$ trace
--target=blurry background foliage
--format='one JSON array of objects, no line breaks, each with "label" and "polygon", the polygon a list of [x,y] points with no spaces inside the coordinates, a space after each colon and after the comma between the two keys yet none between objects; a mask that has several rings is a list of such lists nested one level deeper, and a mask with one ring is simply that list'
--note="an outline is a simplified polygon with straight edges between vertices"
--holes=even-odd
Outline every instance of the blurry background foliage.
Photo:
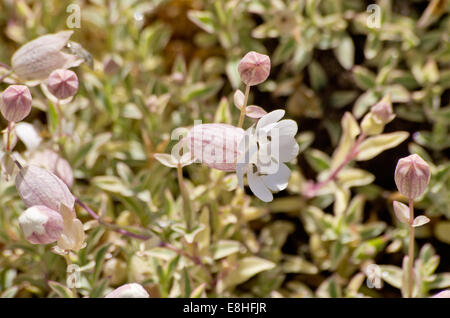
[{"label": "blurry background foliage", "polygon": [[[105,0],[68,1],[56,0],[0,0],[0,61],[9,65],[13,52],[22,44],[40,35],[66,29],[67,7],[72,2],[81,6],[81,28],[76,30],[71,40],[81,44],[93,59],[76,70],[80,79],[80,89],[75,100],[63,110],[74,132],[64,145],[62,155],[71,163],[76,179],[73,192],[109,221],[128,227],[144,227],[155,236],[144,243],[124,237],[97,226],[89,230],[89,216],[82,211],[77,211],[87,228],[87,247],[80,251],[75,261],[82,269],[80,294],[101,297],[109,290],[126,282],[141,282],[153,297],[202,296],[317,297],[400,297],[401,265],[406,248],[406,227],[395,220],[391,201],[399,198],[393,178],[396,161],[410,153],[419,153],[432,166],[432,178],[428,191],[416,206],[432,219],[417,232],[421,289],[419,295],[426,296],[450,285],[450,241],[450,163],[449,159],[450,89],[450,1],[382,0],[376,2],[381,10],[379,29],[366,24],[372,13],[365,10],[372,1],[350,0],[211,0],[123,1]],[[233,91],[241,85],[237,68],[238,60],[250,49],[270,55],[273,68],[268,81],[251,91],[250,104],[260,105],[268,111],[282,107],[299,125],[298,141],[301,149],[288,189],[266,204],[236,188],[236,177],[195,164],[185,168],[184,172],[196,222],[193,232],[187,233],[183,226],[181,198],[174,169],[166,168],[152,158],[153,153],[170,152],[172,129],[194,125],[192,121],[235,123],[239,115],[232,103]],[[33,246],[21,238],[16,218],[24,209],[13,184],[2,180],[0,186],[0,296],[71,296],[65,287],[66,266],[63,258],[52,253],[49,246]],[[404,130],[410,133],[408,140],[370,160],[355,163],[340,191],[307,199],[300,193],[304,183],[330,168],[332,154],[341,136],[341,119],[346,110],[359,120],[375,102],[390,92],[397,118],[386,127],[386,132]],[[56,125],[48,104],[38,88],[32,88],[34,108],[27,120],[41,127],[41,135],[47,139]],[[379,290],[366,287],[364,269],[370,263],[380,264],[386,284]],[[163,246],[161,240],[194,255],[195,262]],[[25,149],[20,142],[16,148],[20,151]]]}]

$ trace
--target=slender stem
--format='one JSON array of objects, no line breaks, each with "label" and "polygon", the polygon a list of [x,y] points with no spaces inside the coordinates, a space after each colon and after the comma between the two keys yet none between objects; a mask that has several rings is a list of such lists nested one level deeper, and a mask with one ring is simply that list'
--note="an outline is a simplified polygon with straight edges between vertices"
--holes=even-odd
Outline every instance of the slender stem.
[{"label": "slender stem", "polygon": [[5,78],[6,78],[14,72],[10,71],[0,77],[0,83],[2,83]]},{"label": "slender stem", "polygon": [[241,111],[238,126],[240,128],[244,127],[243,126],[244,121],[246,113],[246,106],[247,106],[250,89],[250,85],[246,85],[245,93],[244,98],[244,103],[242,107],[241,106]]},{"label": "slender stem", "polygon": [[62,131],[62,113],[59,99],[57,99],[56,104],[56,108],[58,116],[58,138],[61,138],[63,134]]},{"label": "slender stem", "polygon": [[[70,251],[67,251],[67,254],[64,255],[67,263],[67,267],[69,268],[72,264],[72,263],[70,259]],[[76,285],[75,283],[72,287],[72,293],[74,298],[78,298],[77,289],[76,290]],[[69,271],[67,271],[68,276],[69,275]]]},{"label": "slender stem", "polygon": [[184,182],[181,164],[177,164],[177,175],[178,183],[182,197],[183,203],[183,208],[186,224],[187,231],[190,232],[192,228],[192,221],[191,208],[189,199],[188,195]]},{"label": "slender stem", "polygon": [[409,237],[408,258],[408,298],[412,298],[413,292],[413,288],[414,276],[413,272],[414,256],[414,241],[415,243],[414,237],[415,237],[413,224],[414,218],[414,211],[413,200],[411,197],[409,200],[410,217],[409,226]]},{"label": "slender stem", "polygon": [[142,240],[146,240],[150,238],[150,236],[145,235],[141,235],[133,233],[121,228],[117,225],[106,222],[90,208],[80,200],[77,198],[75,198],[75,202],[81,207],[87,211],[91,216],[101,224],[111,230],[126,236]]},{"label": "slender stem", "polygon": [[159,244],[161,248],[162,247],[169,249],[189,259],[197,265],[204,266],[206,266],[201,260],[198,256],[195,256],[191,255],[185,251],[170,244],[171,243],[163,242],[162,242]]},{"label": "slender stem", "polygon": [[0,63],[0,67],[8,70],[11,70],[11,67],[8,65],[1,62]]},{"label": "slender stem", "polygon": [[11,134],[13,127],[13,122],[9,121],[8,120],[7,134],[6,151],[6,152],[10,152],[11,145],[10,144]]},{"label": "slender stem", "polygon": [[311,197],[315,196],[316,192],[324,186],[330,182],[335,180],[342,169],[348,165],[357,155],[359,151],[358,146],[365,140],[366,136],[365,134],[361,134],[356,141],[353,146],[348,153],[343,162],[332,171],[326,179],[320,182],[313,184],[306,194],[307,196]]}]

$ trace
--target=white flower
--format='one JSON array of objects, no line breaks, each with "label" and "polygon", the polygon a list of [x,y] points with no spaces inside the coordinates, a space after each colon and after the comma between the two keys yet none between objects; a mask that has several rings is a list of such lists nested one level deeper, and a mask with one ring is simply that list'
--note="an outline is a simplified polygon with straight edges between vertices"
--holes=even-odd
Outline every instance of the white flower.
[{"label": "white flower", "polygon": [[130,283],[121,286],[111,292],[104,297],[107,298],[148,298],[150,297],[148,293],[140,284],[134,283]]},{"label": "white flower", "polygon": [[285,114],[285,110],[275,110],[262,117],[255,126],[250,127],[245,133],[244,137],[239,144],[239,156],[236,168],[236,173],[241,187],[243,187],[243,177],[247,173],[248,184],[253,193],[260,199],[265,202],[269,202],[273,200],[272,192],[277,192],[283,190],[287,187],[291,171],[284,163],[293,160],[298,154],[299,148],[295,138],[298,128],[296,122],[292,120],[283,120],[279,121]]}]

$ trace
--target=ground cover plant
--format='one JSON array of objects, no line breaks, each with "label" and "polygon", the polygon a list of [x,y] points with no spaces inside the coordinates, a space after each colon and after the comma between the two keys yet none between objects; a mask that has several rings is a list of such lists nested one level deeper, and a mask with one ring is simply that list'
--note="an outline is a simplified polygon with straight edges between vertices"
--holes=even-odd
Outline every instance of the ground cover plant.
[{"label": "ground cover plant", "polygon": [[74,1],[0,0],[0,170],[0,297],[193,297],[450,297],[450,38],[450,2],[445,0],[422,1],[298,0],[151,0],[96,0]]}]

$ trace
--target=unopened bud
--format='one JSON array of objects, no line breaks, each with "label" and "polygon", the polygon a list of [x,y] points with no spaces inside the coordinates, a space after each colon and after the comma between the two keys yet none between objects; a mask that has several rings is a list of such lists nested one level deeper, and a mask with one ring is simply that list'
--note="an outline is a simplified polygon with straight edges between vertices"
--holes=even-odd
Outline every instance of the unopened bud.
[{"label": "unopened bud", "polygon": [[29,163],[43,168],[48,170],[53,173],[63,181],[70,188],[72,187],[74,180],[73,172],[71,167],[68,161],[61,157],[56,153],[50,150],[44,150],[42,151],[35,152],[28,162]]},{"label": "unopened bud", "polygon": [[374,120],[378,121],[379,123],[386,124],[393,120],[395,118],[395,114],[393,112],[392,104],[390,99],[390,95],[386,95],[383,99],[373,106],[371,108],[371,113],[373,114]]},{"label": "unopened bud", "polygon": [[68,70],[63,69],[59,69],[52,72],[47,80],[47,85],[49,92],[59,99],[66,99],[75,95],[78,90],[78,78],[75,72]]},{"label": "unopened bud", "polygon": [[64,182],[54,174],[47,170],[33,165],[28,165],[20,170],[15,179],[16,187],[20,196],[27,207],[31,207],[37,205],[43,205],[55,211],[60,211],[61,205],[63,205],[72,210],[75,202],[74,197]]},{"label": "unopened bud", "polygon": [[407,157],[400,159],[397,164],[395,172],[395,182],[400,193],[406,197],[410,199],[415,199],[423,194],[429,182],[430,178],[430,170],[429,166],[421,157],[416,154],[414,154]]},{"label": "unopened bud", "polygon": [[188,147],[193,156],[193,158],[210,167],[213,168],[225,171],[234,171],[236,168],[236,163],[238,155],[238,149],[239,143],[244,135],[243,129],[226,124],[204,124],[194,126],[189,132],[186,137]]},{"label": "unopened bud", "polygon": [[135,283],[129,283],[131,284],[126,284],[114,290],[105,296],[105,298],[149,298],[150,296],[146,290],[139,284]]},{"label": "unopened bud", "polygon": [[250,86],[257,85],[265,81],[268,77],[270,73],[271,64],[269,56],[257,53],[258,52],[251,51],[244,56],[239,63],[238,67],[238,71],[240,75],[241,79],[245,84]]},{"label": "unopened bud", "polygon": [[79,65],[83,60],[78,58],[76,55],[68,54],[61,51],[66,45],[73,32],[74,31],[63,31],[58,33],[45,35],[40,37],[25,44],[16,51],[11,60],[12,68],[17,76],[24,80],[43,80],[47,78],[51,72],[57,69],[65,69]]},{"label": "unopened bud", "polygon": [[2,100],[0,104],[1,112],[5,119],[11,122],[18,122],[24,119],[30,113],[32,105],[32,97],[30,92],[27,86],[21,85],[11,85],[3,92],[1,98]]},{"label": "unopened bud", "polygon": [[57,212],[44,206],[34,206],[29,208],[24,212],[23,212],[19,218],[19,224],[26,239],[33,244],[48,244],[57,241],[63,230],[63,217]]}]

